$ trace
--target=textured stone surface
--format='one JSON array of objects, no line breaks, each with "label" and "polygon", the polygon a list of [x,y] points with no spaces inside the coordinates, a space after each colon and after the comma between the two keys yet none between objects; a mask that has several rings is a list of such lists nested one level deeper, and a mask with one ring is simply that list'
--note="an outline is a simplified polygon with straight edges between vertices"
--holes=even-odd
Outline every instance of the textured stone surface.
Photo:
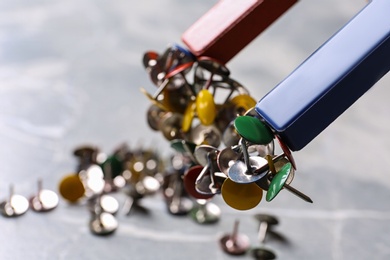
[{"label": "textured stone surface", "polygon": [[[61,177],[73,171],[77,165],[71,151],[78,145],[88,143],[96,145],[109,154],[119,143],[126,142],[131,146],[155,147],[167,153],[171,151],[161,134],[148,129],[145,114],[150,103],[139,90],[142,86],[151,92],[155,89],[142,66],[142,54],[148,50],[162,51],[171,43],[180,43],[180,36],[192,23],[213,5],[215,1],[181,1],[167,0],[123,1],[83,0],[51,1],[1,0],[0,6],[0,198],[5,199],[8,193],[8,186],[13,183],[18,194],[29,196],[35,192],[37,179],[42,177],[44,188],[56,190]],[[230,209],[218,195],[214,202],[221,206],[222,218],[218,224],[206,226],[197,225],[190,218],[170,216],[167,212],[160,196],[148,198],[143,203],[150,211],[149,215],[118,215],[119,227],[114,236],[100,238],[92,235],[87,226],[89,215],[84,205],[72,206],[61,200],[57,209],[46,214],[29,212],[17,219],[0,218],[0,259],[235,259],[221,252],[217,241],[221,235],[231,231],[235,219],[241,219],[240,230],[248,235],[255,246],[257,225],[252,215],[261,212],[272,213],[280,219],[280,225],[275,228],[282,240],[270,236],[266,245],[275,250],[280,259],[390,259],[390,203],[386,202],[390,195],[390,147],[390,122],[389,115],[390,77],[387,75],[308,146],[294,154],[298,167],[293,185],[313,198],[314,204],[307,204],[284,190],[270,203],[263,201],[254,209],[242,212]],[[286,76],[366,4],[366,0],[301,0],[292,9],[228,63],[233,77],[249,89],[257,101]],[[251,259],[247,256],[239,259]]]}]

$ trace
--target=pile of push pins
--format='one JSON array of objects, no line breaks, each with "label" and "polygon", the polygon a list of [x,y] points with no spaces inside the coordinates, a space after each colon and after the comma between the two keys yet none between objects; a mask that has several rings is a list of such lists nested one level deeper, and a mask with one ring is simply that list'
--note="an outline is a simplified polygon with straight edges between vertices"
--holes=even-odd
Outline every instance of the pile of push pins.
[{"label": "pile of push pins", "polygon": [[81,146],[75,149],[73,154],[78,159],[78,166],[74,172],[63,177],[59,184],[59,190],[61,197],[71,203],[78,203],[85,201],[91,216],[89,223],[89,227],[92,233],[98,235],[106,235],[111,234],[118,228],[118,222],[115,216],[119,210],[120,206],[115,194],[121,193],[126,195],[126,200],[122,209],[128,216],[132,210],[141,209],[139,202],[142,198],[154,194],[161,189],[162,178],[161,173],[162,163],[157,153],[149,149],[137,149],[131,150],[126,144],[122,144],[109,155],[102,152],[97,148],[89,145]]},{"label": "pile of push pins", "polygon": [[248,253],[255,259],[261,260],[265,260],[276,259],[276,254],[269,247],[265,246],[266,239],[268,234],[272,234],[276,237],[284,239],[283,237],[271,228],[279,223],[278,219],[274,216],[266,214],[257,214],[253,217],[259,222],[259,227],[257,237],[257,241],[256,245],[252,246],[251,242],[248,236],[238,232],[239,221],[237,220],[235,221],[234,226],[232,232],[224,235],[219,239],[220,246],[224,252],[228,254],[237,256],[244,255]]},{"label": "pile of push pins", "polygon": [[[143,62],[152,82],[158,87],[153,95],[142,89],[145,94],[152,103],[147,112],[147,122],[151,128],[162,133],[165,138],[170,142],[171,146],[182,157],[181,170],[183,184],[188,194],[205,205],[217,194],[221,194],[225,202],[231,207],[238,210],[248,210],[257,206],[262,199],[264,190],[266,193],[266,201],[272,201],[282,189],[286,189],[305,201],[313,203],[309,197],[291,186],[295,174],[296,166],[294,159],[288,147],[262,121],[254,109],[256,102],[250,95],[246,88],[230,77],[230,72],[226,66],[209,57],[196,57],[187,50],[177,45],[172,45],[161,55],[153,51],[149,51],[144,54]],[[274,138],[283,152],[275,156],[275,149]]]}]

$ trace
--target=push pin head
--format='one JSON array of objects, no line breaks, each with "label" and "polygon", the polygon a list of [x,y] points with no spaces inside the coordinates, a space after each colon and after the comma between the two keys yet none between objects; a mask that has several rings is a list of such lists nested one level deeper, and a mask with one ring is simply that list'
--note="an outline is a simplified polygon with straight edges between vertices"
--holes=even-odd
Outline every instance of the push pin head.
[{"label": "push pin head", "polygon": [[59,185],[59,192],[62,197],[66,200],[72,203],[75,203],[85,195],[85,188],[80,178],[77,174],[71,174],[66,176],[61,180],[61,181]]},{"label": "push pin head", "polygon": [[265,145],[269,143],[273,140],[274,136],[271,130],[263,123],[257,118],[250,116],[239,116],[234,120],[234,125],[238,133],[246,140],[254,144],[261,144]]},{"label": "push pin head", "polygon": [[30,201],[30,206],[34,211],[39,212],[46,212],[52,210],[58,206],[59,200],[58,195],[53,191],[45,189],[42,188],[42,181],[40,178],[38,181],[38,193],[30,198],[29,203]]},{"label": "push pin head", "polygon": [[240,184],[233,181],[229,179],[226,179],[222,186],[221,191],[222,196],[224,201],[231,207],[238,210],[248,210],[253,208],[257,206],[260,202],[262,198],[263,194],[263,190],[255,183]]},{"label": "push pin head", "polygon": [[117,228],[118,226],[118,222],[114,216],[110,213],[105,212],[101,212],[101,213],[95,215],[91,220],[89,224],[90,229],[93,234],[103,236],[112,234]]},{"label": "push pin head", "polygon": [[213,96],[210,92],[210,91],[206,89],[202,89],[197,95],[196,100],[196,112],[199,119],[202,124],[207,126],[212,124],[214,121],[216,117],[217,112],[216,107]]},{"label": "push pin head", "polygon": [[190,196],[196,199],[208,199],[212,198],[215,194],[210,193],[208,194],[200,193],[196,188],[195,183],[198,177],[201,173],[204,167],[200,165],[196,165],[192,167],[184,174],[183,181],[185,189]]},{"label": "push pin head", "polygon": [[0,205],[1,212],[3,216],[8,217],[16,217],[22,215],[27,212],[28,208],[29,208],[29,204],[28,200],[24,197],[20,195],[14,194],[14,189],[12,184],[10,187],[10,193],[8,198],[3,202]]},{"label": "push pin head", "polygon": [[220,220],[221,211],[219,207],[216,204],[212,203],[208,200],[196,200],[197,204],[190,212],[190,216],[199,224],[210,224],[215,223]]}]

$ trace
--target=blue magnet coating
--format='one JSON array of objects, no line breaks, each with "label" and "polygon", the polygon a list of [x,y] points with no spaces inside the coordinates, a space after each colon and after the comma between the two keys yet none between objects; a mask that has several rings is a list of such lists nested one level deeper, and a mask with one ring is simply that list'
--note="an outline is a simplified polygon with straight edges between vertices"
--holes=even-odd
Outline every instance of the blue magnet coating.
[{"label": "blue magnet coating", "polygon": [[257,103],[255,108],[257,112],[264,121],[283,141],[292,151],[300,150],[310,142],[348,108],[390,70],[390,0],[374,0],[363,9],[340,30],[319,48],[286,78]]}]

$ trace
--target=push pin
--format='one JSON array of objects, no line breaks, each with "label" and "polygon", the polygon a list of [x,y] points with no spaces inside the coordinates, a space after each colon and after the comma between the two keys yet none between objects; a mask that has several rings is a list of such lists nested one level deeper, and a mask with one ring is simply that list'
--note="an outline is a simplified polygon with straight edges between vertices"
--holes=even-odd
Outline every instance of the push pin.
[{"label": "push pin", "polygon": [[182,115],[178,113],[168,112],[168,113],[164,115],[160,122],[160,130],[165,138],[170,141],[176,139],[182,139],[182,135],[181,128],[183,119]]},{"label": "push pin", "polygon": [[276,259],[276,255],[273,251],[269,249],[264,246],[268,230],[270,227],[278,224],[278,221],[276,217],[270,215],[264,214],[256,214],[255,217],[260,223],[258,233],[258,241],[260,245],[260,246],[255,248],[251,250],[251,254],[255,259],[262,260],[267,260]]},{"label": "push pin", "polygon": [[272,173],[274,173],[271,178],[271,182],[269,185],[266,197],[266,200],[269,201],[273,200],[278,194],[281,190],[283,188],[285,188],[291,192],[295,195],[309,203],[313,203],[313,202],[310,197],[297,190],[285,182],[289,179],[289,175],[290,175],[292,171],[292,167],[291,163],[287,163],[282,167],[280,171],[276,173],[275,167],[274,167],[272,159],[269,159],[270,168]]},{"label": "push pin", "polygon": [[217,113],[216,105],[214,101],[214,97],[211,92],[207,89],[204,89],[200,90],[196,97],[196,112],[197,116],[202,124],[206,126],[210,125],[215,122],[214,121],[216,117]]},{"label": "push pin", "polygon": [[220,242],[220,246],[222,247],[223,251],[231,255],[242,255],[246,253],[250,246],[250,242],[248,237],[244,234],[240,234],[238,231],[239,222],[237,219],[234,224],[233,232],[231,234],[227,234],[222,237],[219,242]]},{"label": "push pin", "polygon": [[89,209],[92,215],[89,225],[90,230],[94,235],[104,236],[112,234],[118,227],[118,222],[114,216],[114,214],[118,211],[119,205],[116,200],[116,199],[111,196],[107,195],[100,195],[92,199],[89,202]]},{"label": "push pin", "polygon": [[85,170],[92,164],[96,164],[96,161],[98,153],[98,149],[92,146],[88,145],[84,145],[75,149],[73,153],[77,158],[79,162],[78,166],[77,171],[78,172]]},{"label": "push pin", "polygon": [[218,166],[221,171],[226,175],[228,176],[229,170],[232,165],[237,161],[242,159],[242,153],[238,146],[231,146],[223,149],[218,153],[217,160]]},{"label": "push pin", "polygon": [[273,140],[274,136],[271,130],[267,127],[258,119],[254,117],[250,116],[240,116],[235,119],[234,124],[235,127],[240,136],[249,142],[256,144],[268,144]]},{"label": "push pin", "polygon": [[170,146],[178,152],[184,155],[184,156],[188,156],[191,160],[191,161],[195,163],[196,162],[196,158],[194,156],[194,152],[196,148],[196,144],[193,143],[182,139],[176,139],[171,141]]},{"label": "push pin", "polygon": [[263,191],[255,182],[244,184],[240,184],[235,182],[228,178],[223,184],[221,190],[222,197],[226,204],[235,209],[240,210],[247,210],[251,209],[255,207],[259,204],[262,199],[263,195]]},{"label": "push pin", "polygon": [[197,201],[196,199],[197,206],[194,206],[194,207],[190,212],[191,217],[199,224],[211,224],[216,222],[220,220],[221,211],[219,207],[216,204],[212,203],[208,200],[198,199]]},{"label": "push pin", "polygon": [[71,203],[75,203],[85,196],[85,188],[80,178],[77,174],[70,174],[66,176],[60,181],[59,188],[59,192],[60,194],[63,198]]},{"label": "push pin", "polygon": [[150,128],[155,131],[159,131],[160,128],[159,127],[161,118],[168,112],[164,110],[161,107],[154,104],[151,104],[148,109],[147,112],[147,122]]},{"label": "push pin", "polygon": [[114,216],[110,213],[104,212],[101,212],[94,214],[89,224],[90,229],[93,234],[102,236],[109,235],[113,233],[114,233],[118,226],[118,222]]},{"label": "push pin", "polygon": [[202,124],[197,124],[190,132],[190,137],[189,137],[192,142],[198,145],[206,144],[214,147],[218,147],[221,143],[222,138],[220,130],[213,124],[207,126]]},{"label": "push pin", "polygon": [[52,210],[58,206],[59,200],[58,195],[53,191],[47,189],[43,189],[42,181],[40,178],[38,181],[38,193],[34,196],[31,197],[29,201],[30,202],[30,206],[34,211],[39,212],[46,212]]},{"label": "push pin", "polygon": [[119,208],[119,204],[117,200],[117,199],[110,195],[106,194],[103,194],[99,195],[95,198],[91,198],[88,202],[89,209],[93,215],[94,214],[101,212],[100,211],[109,213],[113,215],[114,215],[118,212]]},{"label": "push pin", "polygon": [[[266,176],[267,174],[268,165],[267,160],[259,156],[250,156],[248,152],[247,141],[242,137],[240,141],[241,145],[241,153],[242,151],[244,161],[238,160],[229,168],[228,173],[229,178],[235,182],[244,184],[256,182]],[[258,169],[262,169],[261,171]]]},{"label": "push pin", "polygon": [[14,194],[14,189],[13,185],[10,185],[9,195],[8,199],[0,204],[1,212],[3,216],[8,217],[16,217],[22,215],[27,212],[27,211],[29,207],[29,203],[27,199],[23,196],[16,194]]},{"label": "push pin", "polygon": [[222,173],[218,172],[219,170],[216,160],[219,152],[216,148],[206,145],[201,145],[196,147],[195,152],[195,157],[200,165],[204,167],[195,182],[195,187],[199,193],[208,194],[215,194],[220,193],[220,191],[222,184],[225,180],[228,177]]},{"label": "push pin", "polygon": [[175,172],[170,174],[166,177],[168,186],[164,191],[164,195],[166,199],[168,212],[173,215],[187,215],[191,211],[193,207],[193,203],[189,198],[185,196],[185,190],[181,174],[179,172]]},{"label": "push pin", "polygon": [[195,183],[198,178],[198,177],[202,172],[204,168],[203,166],[199,165],[195,165],[188,169],[185,173],[183,179],[184,188],[190,196],[196,199],[209,199],[211,198],[216,194],[212,193],[207,193],[209,194],[204,193],[200,193],[196,187]]}]

